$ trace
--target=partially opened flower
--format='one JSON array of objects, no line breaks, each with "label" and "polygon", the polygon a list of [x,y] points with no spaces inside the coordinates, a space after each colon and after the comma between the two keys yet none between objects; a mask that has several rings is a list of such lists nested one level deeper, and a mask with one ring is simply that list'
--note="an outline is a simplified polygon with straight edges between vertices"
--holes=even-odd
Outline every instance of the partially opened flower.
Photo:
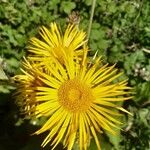
[{"label": "partially opened flower", "polygon": [[16,99],[17,103],[20,107],[21,108],[21,112],[26,114],[32,116],[35,114],[35,107],[37,102],[35,98],[36,98],[36,87],[41,86],[42,86],[43,81],[42,83],[41,80],[38,79],[38,75],[36,71],[34,69],[32,65],[25,59],[24,60],[23,64],[24,68],[25,69],[21,69],[24,74],[25,75],[16,75],[13,79],[18,82],[19,81],[18,85],[17,83],[17,88],[18,88],[15,94],[16,95]]},{"label": "partially opened flower", "polygon": [[[26,69],[25,74],[20,76],[16,76],[20,82],[21,86],[18,97],[20,97],[20,99],[24,93],[26,98],[27,96],[32,94],[24,91],[29,91],[35,96],[31,96],[25,100],[24,105],[29,104],[25,101],[30,101],[31,106],[26,109],[28,114],[34,111],[35,118],[46,116],[48,120],[35,134],[40,134],[48,130],[48,134],[42,144],[43,147],[50,142],[54,149],[60,141],[69,150],[71,150],[76,140],[79,142],[80,150],[86,150],[88,147],[92,136],[94,138],[98,149],[100,150],[100,143],[98,137],[98,133],[102,133],[105,129],[115,135],[114,127],[118,128],[121,123],[117,118],[121,113],[119,111],[128,112],[117,104],[118,101],[122,101],[130,99],[128,95],[130,92],[130,87],[128,87],[126,81],[114,82],[121,74],[120,72],[118,75],[117,69],[114,69],[115,65],[111,66],[107,65],[102,65],[100,58],[96,59],[94,64],[91,64],[87,58],[87,48],[85,47],[83,51],[83,55],[74,57],[74,56],[65,55],[63,64],[55,57],[51,57],[51,61],[49,63],[49,59],[45,59],[43,63],[49,71],[47,72],[41,69],[32,67],[33,66],[26,61],[25,67],[31,69]],[[33,82],[34,81],[38,81],[38,83],[34,84],[28,84]],[[32,105],[35,107],[32,110]],[[29,86],[26,86],[27,83]]]},{"label": "partially opened flower", "polygon": [[43,59],[48,58],[53,57],[57,58],[58,61],[62,63],[64,62],[64,56],[67,55],[79,56],[82,55],[83,51],[82,52],[83,45],[88,41],[85,39],[86,35],[84,31],[78,29],[76,25],[71,25],[70,23],[67,27],[67,28],[64,33],[60,30],[56,24],[57,23],[51,23],[50,25],[50,29],[49,29],[45,27],[44,26],[40,28],[40,32],[39,32],[41,37],[39,38],[34,37],[30,40],[30,44],[28,47],[29,52],[30,52],[29,58],[32,62],[33,61],[41,63],[38,65],[44,65],[43,63]]}]

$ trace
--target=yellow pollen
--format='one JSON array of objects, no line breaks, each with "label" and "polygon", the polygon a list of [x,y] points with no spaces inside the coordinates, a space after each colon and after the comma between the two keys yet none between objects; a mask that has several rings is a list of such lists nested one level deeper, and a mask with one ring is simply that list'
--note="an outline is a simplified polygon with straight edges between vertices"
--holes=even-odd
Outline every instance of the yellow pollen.
[{"label": "yellow pollen", "polygon": [[72,79],[74,80],[69,80],[64,82],[60,87],[58,91],[58,95],[59,101],[62,106],[68,110],[72,112],[83,112],[90,108],[92,102],[94,99],[92,92],[92,90],[88,86],[77,79]]}]

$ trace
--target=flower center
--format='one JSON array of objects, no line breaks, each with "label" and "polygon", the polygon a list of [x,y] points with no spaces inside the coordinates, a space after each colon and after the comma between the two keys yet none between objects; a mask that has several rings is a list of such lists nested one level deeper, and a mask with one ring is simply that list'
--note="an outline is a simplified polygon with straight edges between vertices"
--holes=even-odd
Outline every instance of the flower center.
[{"label": "flower center", "polygon": [[76,100],[80,99],[81,95],[82,96],[81,92],[75,89],[71,89],[68,93],[68,97],[70,101],[71,100],[73,102],[78,101]]},{"label": "flower center", "polygon": [[92,90],[86,84],[82,83],[78,80],[76,79],[72,79],[74,80],[69,80],[64,82],[60,87],[58,91],[58,95],[59,101],[62,106],[68,110],[72,112],[81,112],[86,111],[90,107],[92,102],[94,98],[92,94]]}]

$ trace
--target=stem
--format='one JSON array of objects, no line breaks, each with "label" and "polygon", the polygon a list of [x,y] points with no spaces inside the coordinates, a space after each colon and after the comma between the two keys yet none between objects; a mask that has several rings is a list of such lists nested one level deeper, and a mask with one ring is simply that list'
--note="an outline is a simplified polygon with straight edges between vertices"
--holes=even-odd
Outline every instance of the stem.
[{"label": "stem", "polygon": [[96,4],[96,0],[93,0],[92,2],[92,6],[90,18],[89,24],[88,28],[87,39],[89,39],[91,31],[92,24],[94,13],[95,8]]},{"label": "stem", "polygon": [[145,52],[149,53],[150,55],[150,50],[145,48],[141,49]]}]

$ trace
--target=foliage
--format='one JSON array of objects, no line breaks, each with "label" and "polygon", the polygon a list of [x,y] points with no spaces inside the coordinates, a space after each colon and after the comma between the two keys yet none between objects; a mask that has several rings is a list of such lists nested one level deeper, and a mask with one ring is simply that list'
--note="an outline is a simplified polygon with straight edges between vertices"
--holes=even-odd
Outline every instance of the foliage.
[{"label": "foliage", "polygon": [[[103,150],[113,149],[120,150],[146,150],[150,149],[150,126],[149,128],[150,120],[150,58],[150,0],[97,0],[90,38],[89,42],[91,50],[90,56],[93,56],[97,50],[99,55],[103,55],[104,61],[107,61],[111,64],[117,63],[117,66],[120,70],[125,72],[124,78],[128,77],[130,86],[134,87],[135,91],[135,96],[133,100],[125,103],[124,106],[133,113],[133,117],[125,116],[123,122],[127,122],[123,132],[119,133],[117,138],[106,133],[101,138]],[[19,114],[17,107],[13,102],[12,95],[14,87],[7,78],[9,78],[15,74],[19,73],[20,61],[23,56],[27,54],[26,47],[28,40],[38,32],[38,28],[42,25],[48,26],[51,21],[59,22],[59,24],[65,26],[67,16],[73,11],[78,11],[80,14],[80,27],[87,31],[90,15],[92,0],[77,0],[73,1],[69,0],[64,1],[56,0],[1,0],[0,11],[0,60],[0,118],[1,122],[0,137],[0,149],[2,150],[15,148],[17,150],[27,150],[40,149],[40,143],[42,137],[30,136],[31,133],[42,124],[42,120],[25,121]],[[90,149],[94,149],[95,144],[92,141]]]}]

